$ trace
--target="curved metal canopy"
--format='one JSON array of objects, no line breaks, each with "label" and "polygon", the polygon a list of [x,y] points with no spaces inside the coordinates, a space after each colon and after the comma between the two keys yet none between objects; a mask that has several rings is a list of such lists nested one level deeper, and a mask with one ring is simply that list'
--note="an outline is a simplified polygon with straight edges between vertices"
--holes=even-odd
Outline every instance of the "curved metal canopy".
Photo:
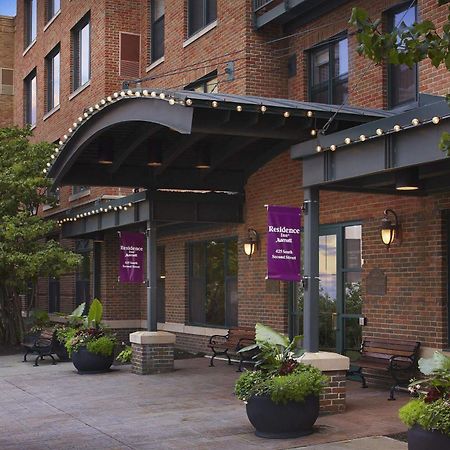
[{"label": "curved metal canopy", "polygon": [[[138,89],[119,93],[101,100],[97,105],[86,109],[61,141],[55,158],[48,172],[48,176],[54,178],[54,185],[82,185],[143,187],[149,189],[195,189],[242,192],[249,176],[267,162],[293,145],[311,139],[311,129],[319,129],[334,115],[333,121],[329,131],[334,132],[389,115],[386,111],[318,104],[290,100],[220,94],[204,94],[188,91],[154,91]],[[149,165],[151,155],[159,157],[158,164]],[[207,159],[202,168],[197,169],[199,158]],[[101,152],[108,152],[110,160],[100,158]]]}]

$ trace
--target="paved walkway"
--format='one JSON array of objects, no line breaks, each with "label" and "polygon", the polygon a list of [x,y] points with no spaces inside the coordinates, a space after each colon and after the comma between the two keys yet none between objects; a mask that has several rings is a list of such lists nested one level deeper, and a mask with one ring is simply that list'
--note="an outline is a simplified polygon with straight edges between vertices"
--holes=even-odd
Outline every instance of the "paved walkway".
[{"label": "paved walkway", "polygon": [[348,406],[346,414],[322,416],[318,420],[315,434],[303,438],[290,440],[267,440],[256,437],[246,415],[244,405],[234,397],[233,387],[237,374],[235,369],[218,361],[216,368],[209,368],[205,358],[176,361],[176,371],[164,375],[142,376],[131,374],[128,366],[121,366],[110,373],[97,375],[77,375],[71,363],[63,363],[53,366],[43,361],[40,367],[33,367],[31,363],[20,363],[20,355],[0,357],[0,450],[58,450],[81,449],[99,450],[190,449],[289,449],[307,446],[312,449],[367,450],[395,450],[406,449],[406,444],[386,438],[375,438],[347,443],[342,441],[370,436],[381,436],[406,431],[397,417],[397,409],[407,401],[407,394],[399,394],[396,402],[387,402],[387,392],[373,389],[360,389],[358,383],[349,382]]}]

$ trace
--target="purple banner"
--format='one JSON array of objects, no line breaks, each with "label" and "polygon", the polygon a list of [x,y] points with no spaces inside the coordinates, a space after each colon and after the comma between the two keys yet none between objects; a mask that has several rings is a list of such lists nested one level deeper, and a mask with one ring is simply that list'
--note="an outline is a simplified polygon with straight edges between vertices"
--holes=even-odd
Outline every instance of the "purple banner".
[{"label": "purple banner", "polygon": [[301,212],[300,208],[277,206],[268,206],[267,250],[267,278],[272,279],[290,281],[301,281],[300,266],[300,240]]},{"label": "purple banner", "polygon": [[119,282],[126,283],[142,283],[144,280],[144,249],[145,235],[141,233],[120,232],[120,253]]}]

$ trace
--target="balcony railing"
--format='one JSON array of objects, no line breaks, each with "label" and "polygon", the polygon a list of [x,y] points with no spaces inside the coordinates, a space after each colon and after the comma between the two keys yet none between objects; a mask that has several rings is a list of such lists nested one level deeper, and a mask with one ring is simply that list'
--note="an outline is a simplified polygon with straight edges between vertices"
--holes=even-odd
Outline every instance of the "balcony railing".
[{"label": "balcony railing", "polygon": [[260,11],[262,9],[267,5],[277,0],[253,0],[253,12],[256,13]]}]

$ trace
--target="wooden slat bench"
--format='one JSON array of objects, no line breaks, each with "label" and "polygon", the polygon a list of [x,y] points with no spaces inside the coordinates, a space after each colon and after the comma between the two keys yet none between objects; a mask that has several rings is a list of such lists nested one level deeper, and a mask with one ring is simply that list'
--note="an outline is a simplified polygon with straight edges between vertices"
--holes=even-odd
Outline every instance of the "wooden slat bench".
[{"label": "wooden slat bench", "polygon": [[38,362],[39,358],[43,359],[45,355],[46,356],[50,356],[52,359],[52,364],[55,366],[56,362],[52,354],[55,353],[56,337],[56,332],[52,329],[43,329],[37,337],[30,336],[26,336],[23,340],[22,345],[25,351],[23,361],[27,363],[27,355],[32,354],[37,354],[35,361],[34,366],[38,366]]},{"label": "wooden slat bench", "polygon": [[256,350],[242,353],[238,353],[239,350],[245,347],[255,343],[255,328],[230,328],[226,336],[216,335],[211,336],[208,345],[213,353],[210,362],[210,366],[214,367],[214,357],[221,355],[225,355],[228,359],[228,364],[231,364],[230,353],[237,355],[240,359],[238,371],[242,371],[242,366],[244,362],[252,362],[251,357],[256,354]]},{"label": "wooden slat bench", "polygon": [[371,338],[367,338],[362,341],[360,352],[362,357],[354,363],[359,365],[359,369],[352,372],[361,376],[362,383],[362,387],[367,388],[366,380],[363,373],[364,369],[373,369],[388,372],[394,380],[394,384],[391,386],[389,400],[395,400],[394,393],[396,388],[403,384],[408,382],[414,375],[419,354],[420,342],[400,340],[388,340]]}]

